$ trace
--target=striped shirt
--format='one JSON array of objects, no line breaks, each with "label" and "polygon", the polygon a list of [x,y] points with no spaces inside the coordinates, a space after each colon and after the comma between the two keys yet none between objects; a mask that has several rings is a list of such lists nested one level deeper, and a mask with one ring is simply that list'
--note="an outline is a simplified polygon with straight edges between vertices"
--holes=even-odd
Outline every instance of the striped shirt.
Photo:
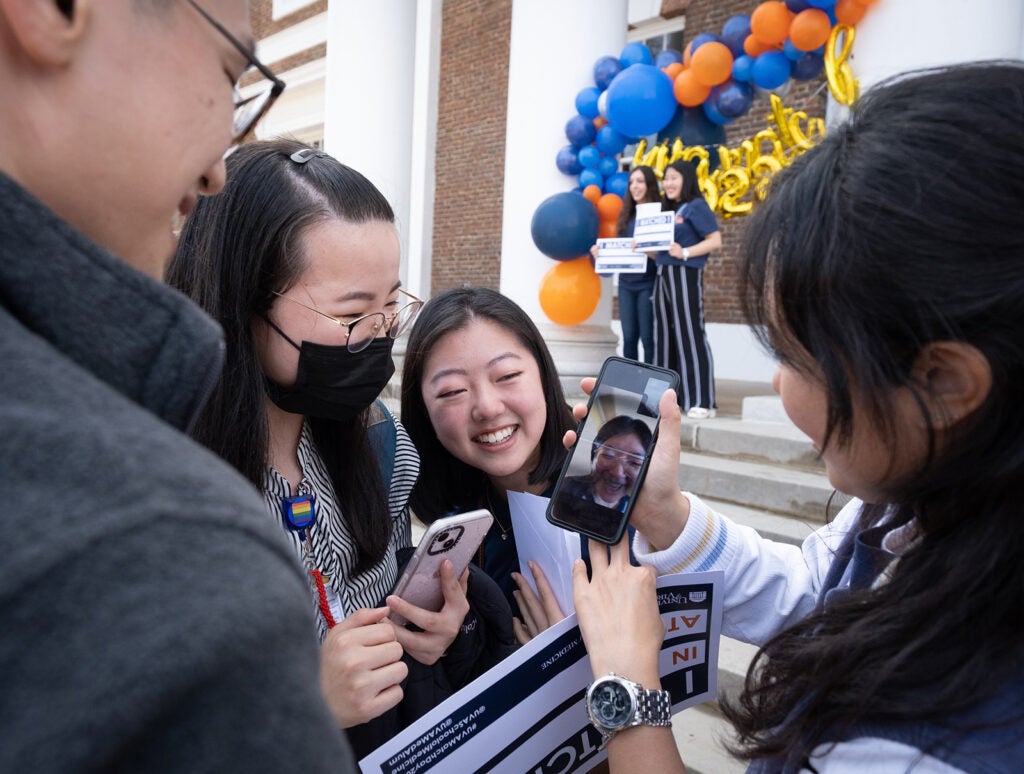
[{"label": "striped shirt", "polygon": [[[322,573],[329,606],[335,620],[339,621],[359,609],[381,606],[397,580],[397,550],[411,545],[411,526],[407,502],[419,471],[419,456],[405,428],[393,417],[379,413],[375,421],[393,421],[397,432],[394,471],[389,489],[389,511],[394,524],[390,543],[383,559],[363,573],[353,576],[352,570],[357,560],[357,547],[348,524],[336,502],[330,475],[314,442],[308,421],[303,423],[297,454],[303,477],[295,494],[313,494],[315,498],[316,521],[306,531],[307,541],[301,541],[297,532],[285,529],[296,555],[310,572],[315,569]],[[282,524],[281,499],[292,495],[288,481],[269,465],[264,480],[264,498],[270,515],[278,524]],[[327,623],[320,609],[317,585],[310,575],[310,585],[321,640],[326,635]]]}]

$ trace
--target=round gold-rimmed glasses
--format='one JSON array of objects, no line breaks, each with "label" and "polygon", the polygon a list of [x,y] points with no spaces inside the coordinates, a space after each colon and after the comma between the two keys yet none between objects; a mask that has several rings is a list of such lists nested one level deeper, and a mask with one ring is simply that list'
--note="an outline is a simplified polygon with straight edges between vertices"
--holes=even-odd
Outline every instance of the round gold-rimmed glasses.
[{"label": "round gold-rimmed glasses", "polygon": [[378,311],[362,316],[351,322],[346,322],[295,299],[273,290],[273,295],[303,307],[315,313],[337,325],[346,329],[346,346],[349,352],[356,353],[366,348],[373,340],[379,336],[382,328],[391,339],[396,339],[410,328],[424,304],[423,300],[404,290],[400,289],[397,291],[411,300],[390,316]]}]

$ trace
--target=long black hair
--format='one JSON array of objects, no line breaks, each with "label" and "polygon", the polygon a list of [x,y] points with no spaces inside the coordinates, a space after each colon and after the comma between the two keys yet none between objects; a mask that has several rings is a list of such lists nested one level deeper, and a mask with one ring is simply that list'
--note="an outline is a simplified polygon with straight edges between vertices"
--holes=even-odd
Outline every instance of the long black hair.
[{"label": "long black hair", "polygon": [[643,175],[647,188],[646,192],[641,202],[635,202],[627,184],[626,194],[623,198],[623,205],[617,223],[617,232],[620,237],[627,237],[633,235],[626,232],[627,226],[635,217],[636,205],[640,203],[657,203],[661,201],[658,179],[653,169],[645,165],[639,165],[633,167],[629,174],[629,179],[638,171]]},{"label": "long black hair", "polygon": [[[740,752],[748,757],[784,756],[799,763],[822,741],[839,739],[857,723],[896,724],[938,720],[990,696],[1021,663],[1024,636],[1024,239],[1024,67],[1019,63],[981,63],[919,73],[874,87],[854,108],[849,120],[780,174],[748,227],[743,268],[744,305],[761,338],[786,364],[823,383],[828,399],[826,444],[844,445],[853,435],[854,405],[867,407],[857,417],[898,443],[893,395],[899,389],[915,394],[931,442],[919,471],[889,484],[884,502],[866,505],[859,526],[916,522],[923,536],[898,561],[889,583],[847,595],[770,640],[757,655],[738,703],[724,704],[739,733]],[[992,381],[988,396],[976,410],[940,433],[953,419],[932,414],[910,371],[915,358],[930,342],[957,341],[974,347],[988,360]]]},{"label": "long black hair", "polygon": [[662,196],[663,210],[676,210],[683,204],[703,196],[699,186],[697,171],[695,165],[686,159],[679,159],[667,165],[665,169],[673,169],[682,176],[682,183],[678,199],[670,199],[666,196]]},{"label": "long black hair", "polygon": [[533,356],[539,368],[546,409],[546,423],[540,442],[540,457],[537,467],[528,475],[530,484],[555,482],[566,454],[562,441],[564,433],[575,426],[558,374],[546,345],[534,323],[514,301],[490,289],[479,287],[444,290],[425,305],[410,335],[405,356],[402,383],[401,418],[421,457],[420,475],[411,497],[411,505],[418,518],[428,523],[453,510],[476,507],[482,502],[489,482],[485,473],[457,459],[441,445],[433,428],[422,394],[422,383],[426,361],[437,342],[447,334],[464,328],[477,319],[487,320],[512,333]]},{"label": "long black hair", "polygon": [[[362,174],[301,143],[284,139],[245,144],[227,159],[227,182],[221,194],[202,198],[187,219],[166,280],[188,295],[223,327],[226,343],[225,370],[193,429],[193,436],[233,465],[262,491],[268,459],[269,443],[265,380],[253,336],[252,321],[266,316],[275,298],[272,292],[286,293],[306,268],[300,237],[312,225],[336,218],[355,223],[372,221],[395,222],[392,207],[376,188]],[[331,477],[337,502],[350,525],[359,550],[356,573],[377,564],[386,552],[392,529],[387,492],[367,435],[365,414],[346,422],[309,418],[314,439]],[[302,150],[315,155],[303,164],[293,161],[290,156]]]}]

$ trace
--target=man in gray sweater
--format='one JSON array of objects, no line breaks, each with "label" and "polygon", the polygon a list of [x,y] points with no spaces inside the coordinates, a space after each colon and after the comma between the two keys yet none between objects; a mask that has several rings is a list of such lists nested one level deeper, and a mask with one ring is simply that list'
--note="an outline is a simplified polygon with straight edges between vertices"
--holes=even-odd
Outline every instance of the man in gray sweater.
[{"label": "man in gray sweater", "polygon": [[[319,694],[318,649],[302,572],[247,481],[187,437],[186,431],[218,375],[222,358],[220,330],[202,312],[157,279],[173,248],[172,218],[224,184],[223,152],[260,115],[234,113],[232,86],[252,61],[247,0],[0,0],[0,243],[0,480],[4,537],[0,560],[0,771],[172,770],[353,771],[351,753]],[[267,105],[284,85],[272,80]]]}]

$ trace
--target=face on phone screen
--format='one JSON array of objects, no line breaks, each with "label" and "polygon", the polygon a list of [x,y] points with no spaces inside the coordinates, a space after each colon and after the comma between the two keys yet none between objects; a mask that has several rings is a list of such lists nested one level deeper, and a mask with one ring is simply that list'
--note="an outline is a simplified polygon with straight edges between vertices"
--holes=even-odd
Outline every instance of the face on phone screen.
[{"label": "face on phone screen", "polygon": [[564,471],[551,506],[551,514],[556,523],[607,542],[617,540],[624,528],[651,451],[658,418],[658,403],[661,396],[672,384],[668,377],[641,364],[615,360],[607,363],[593,395],[589,412]]}]

